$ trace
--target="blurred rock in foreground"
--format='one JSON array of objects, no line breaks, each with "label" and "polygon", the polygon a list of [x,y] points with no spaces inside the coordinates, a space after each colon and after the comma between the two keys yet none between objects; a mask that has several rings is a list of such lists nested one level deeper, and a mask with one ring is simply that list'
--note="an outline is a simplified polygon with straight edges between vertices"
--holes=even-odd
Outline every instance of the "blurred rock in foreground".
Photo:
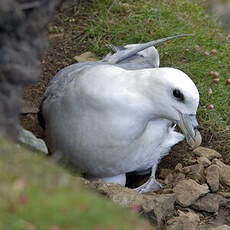
[{"label": "blurred rock in foreground", "polygon": [[46,29],[51,17],[61,1],[59,0],[0,0],[0,13],[1,17],[0,24],[0,86],[0,127],[1,131],[4,135],[13,137],[17,134],[16,127],[18,120],[18,115],[20,111],[20,100],[22,89],[38,79],[40,72],[40,60],[47,47],[47,42]]}]

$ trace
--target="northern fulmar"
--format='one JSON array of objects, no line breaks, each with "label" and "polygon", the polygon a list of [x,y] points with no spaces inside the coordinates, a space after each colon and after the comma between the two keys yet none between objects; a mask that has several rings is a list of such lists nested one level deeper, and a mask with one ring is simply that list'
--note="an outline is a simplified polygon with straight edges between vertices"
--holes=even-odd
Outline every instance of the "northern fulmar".
[{"label": "northern fulmar", "polygon": [[[141,44],[133,44],[123,47],[110,45],[111,51],[102,61],[78,63],[71,65],[59,71],[51,81],[44,95],[39,114],[39,120],[45,131],[49,149],[56,160],[79,170],[87,175],[91,179],[101,179],[108,183],[126,184],[126,172],[146,173],[151,168],[151,176],[147,182],[135,190],[141,193],[158,190],[162,186],[155,180],[155,172],[160,159],[169,153],[170,148],[185,138],[190,146],[194,148],[200,145],[201,139],[196,118],[196,113],[199,102],[199,93],[193,81],[183,72],[174,68],[163,67],[159,68],[159,54],[154,45],[184,35],[179,35]],[[183,134],[175,131],[176,124],[180,127]]]}]

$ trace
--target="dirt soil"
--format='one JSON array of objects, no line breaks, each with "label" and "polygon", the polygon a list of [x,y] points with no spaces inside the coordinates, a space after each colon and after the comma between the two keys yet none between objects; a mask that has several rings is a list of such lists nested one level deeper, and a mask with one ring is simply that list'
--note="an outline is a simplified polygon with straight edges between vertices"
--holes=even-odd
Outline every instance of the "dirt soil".
[{"label": "dirt soil", "polygon": [[[84,13],[84,5],[90,3],[85,1],[75,0],[65,1],[62,7],[57,13],[51,23],[50,28],[56,28],[55,33],[49,33],[49,48],[45,56],[42,61],[42,73],[39,81],[29,87],[24,91],[23,98],[25,102],[33,107],[38,108],[42,100],[42,96],[49,82],[58,71],[67,66],[76,62],[73,58],[74,56],[79,55],[87,51],[88,46],[87,42],[81,41],[82,36],[84,32],[84,26],[87,22],[87,17]],[[162,160],[159,166],[158,173],[159,174],[161,168],[174,169],[177,164],[180,163],[185,167],[191,164],[191,151],[186,143],[184,142],[175,146],[171,151],[169,155]],[[22,125],[27,129],[33,132],[38,138],[44,138],[44,134],[42,128],[39,126],[36,114],[29,114],[25,115],[22,115],[21,120]],[[215,138],[208,133],[201,129],[201,133],[203,137],[203,141],[202,146],[207,146],[211,148],[214,143]],[[134,187],[143,182],[143,177],[138,178],[136,177],[130,176],[128,182],[129,187]],[[81,1],[81,9],[76,11]]]}]

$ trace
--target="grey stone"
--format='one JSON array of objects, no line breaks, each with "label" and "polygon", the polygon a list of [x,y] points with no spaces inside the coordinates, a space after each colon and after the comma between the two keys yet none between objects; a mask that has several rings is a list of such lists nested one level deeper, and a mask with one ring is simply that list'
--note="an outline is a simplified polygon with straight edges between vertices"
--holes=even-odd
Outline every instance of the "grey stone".
[{"label": "grey stone", "polygon": [[160,170],[159,177],[161,179],[165,179],[168,175],[172,173],[172,170],[171,169],[163,168]]},{"label": "grey stone", "polygon": [[211,228],[210,230],[230,230],[230,226],[228,225],[221,225],[215,228]]},{"label": "grey stone", "polygon": [[169,184],[173,183],[174,179],[174,177],[172,173],[171,173],[167,175],[164,181],[165,184]]},{"label": "grey stone", "polygon": [[1,17],[0,24],[0,29],[1,33],[0,40],[0,52],[1,54],[0,63],[0,124],[1,134],[5,136],[10,136],[16,138],[17,134],[18,116],[20,112],[20,100],[22,89],[34,82],[38,79],[41,70],[40,65],[40,61],[47,47],[47,43],[46,28],[56,8],[60,4],[61,0],[0,0],[0,13]]},{"label": "grey stone", "polygon": [[198,157],[197,160],[197,162],[201,164],[205,167],[207,167],[211,165],[211,161],[206,157]]},{"label": "grey stone", "polygon": [[20,113],[24,114],[31,113],[35,114],[38,113],[38,108],[33,105],[30,101],[24,100],[22,102],[21,109]]},{"label": "grey stone", "polygon": [[206,179],[209,186],[212,192],[217,192],[219,189],[219,167],[216,165],[213,165],[209,166],[206,170]]},{"label": "grey stone", "polygon": [[86,52],[78,56],[73,57],[73,59],[77,61],[78,62],[94,61],[98,61],[99,59],[94,53],[87,51],[89,52]]},{"label": "grey stone", "polygon": [[200,221],[199,215],[190,210],[187,212],[185,212],[178,210],[178,216],[174,217],[173,217],[167,221],[167,226],[168,224],[167,230],[197,230],[198,225]]},{"label": "grey stone", "polygon": [[219,209],[221,200],[223,199],[220,195],[216,194],[209,193],[203,197],[199,198],[192,206],[192,208],[196,209],[200,211],[204,211],[212,213],[217,213]]},{"label": "grey stone", "polygon": [[46,145],[44,141],[43,140],[38,138],[31,132],[22,128],[19,129],[18,142],[23,144],[31,148],[36,150],[37,151],[44,152],[42,153],[48,154],[48,150]]},{"label": "grey stone", "polygon": [[181,163],[178,163],[175,168],[175,171],[180,172],[182,172],[182,169],[183,167]]},{"label": "grey stone", "polygon": [[158,194],[154,195],[144,195],[145,201],[143,205],[143,208],[144,212],[151,216],[156,217],[157,221],[157,222],[160,226],[163,222],[165,218],[170,212],[174,210],[174,204],[176,200],[175,194]]},{"label": "grey stone", "polygon": [[104,195],[109,199],[115,203],[123,207],[129,208],[134,207],[141,207],[145,203],[145,199],[142,194],[140,194],[134,190],[117,184],[108,184],[101,181],[87,182],[89,183],[85,182],[88,180],[84,180],[83,183],[88,187],[103,195]]},{"label": "grey stone", "polygon": [[185,179],[185,174],[181,172],[177,173],[174,175],[174,183],[176,183],[184,179]]},{"label": "grey stone", "polygon": [[226,198],[230,198],[230,192],[218,192],[218,194]]},{"label": "grey stone", "polygon": [[187,207],[194,203],[198,198],[208,193],[209,191],[208,187],[206,184],[202,185],[199,184],[195,181],[191,179],[184,179],[186,180],[179,181],[173,190],[176,195],[176,200],[178,204],[184,207]]},{"label": "grey stone", "polygon": [[221,158],[221,154],[220,154],[216,151],[215,150],[203,147],[199,147],[195,149],[194,149],[192,153],[199,157],[205,157],[210,160],[214,159],[215,158]]},{"label": "grey stone", "polygon": [[187,176],[186,177],[194,180],[199,183],[203,184],[205,181],[204,172],[204,168],[203,164],[196,164],[183,168],[184,172],[187,172]]},{"label": "grey stone", "polygon": [[154,193],[146,195],[140,194],[134,190],[120,185],[114,184],[107,184],[103,182],[98,181],[90,182],[85,179],[81,179],[82,183],[87,187],[92,189],[99,193],[104,195],[112,201],[117,204],[124,207],[129,208],[132,210],[141,211],[150,218],[152,222],[156,222],[160,225],[162,224],[165,218],[170,212],[174,210],[174,204],[176,199],[174,194],[156,194]]},{"label": "grey stone", "polygon": [[219,170],[220,182],[225,185],[230,186],[230,166],[225,164],[219,160],[218,159],[214,159],[213,162],[215,164],[219,167]]}]

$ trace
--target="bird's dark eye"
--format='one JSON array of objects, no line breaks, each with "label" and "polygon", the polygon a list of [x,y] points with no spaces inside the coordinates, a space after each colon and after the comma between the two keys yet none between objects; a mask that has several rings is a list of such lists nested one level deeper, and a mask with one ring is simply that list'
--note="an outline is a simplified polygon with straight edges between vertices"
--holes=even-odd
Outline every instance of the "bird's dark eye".
[{"label": "bird's dark eye", "polygon": [[176,96],[177,100],[182,101],[184,101],[184,95],[179,91],[181,90],[176,89],[174,91],[173,89],[173,94],[175,98]]}]

